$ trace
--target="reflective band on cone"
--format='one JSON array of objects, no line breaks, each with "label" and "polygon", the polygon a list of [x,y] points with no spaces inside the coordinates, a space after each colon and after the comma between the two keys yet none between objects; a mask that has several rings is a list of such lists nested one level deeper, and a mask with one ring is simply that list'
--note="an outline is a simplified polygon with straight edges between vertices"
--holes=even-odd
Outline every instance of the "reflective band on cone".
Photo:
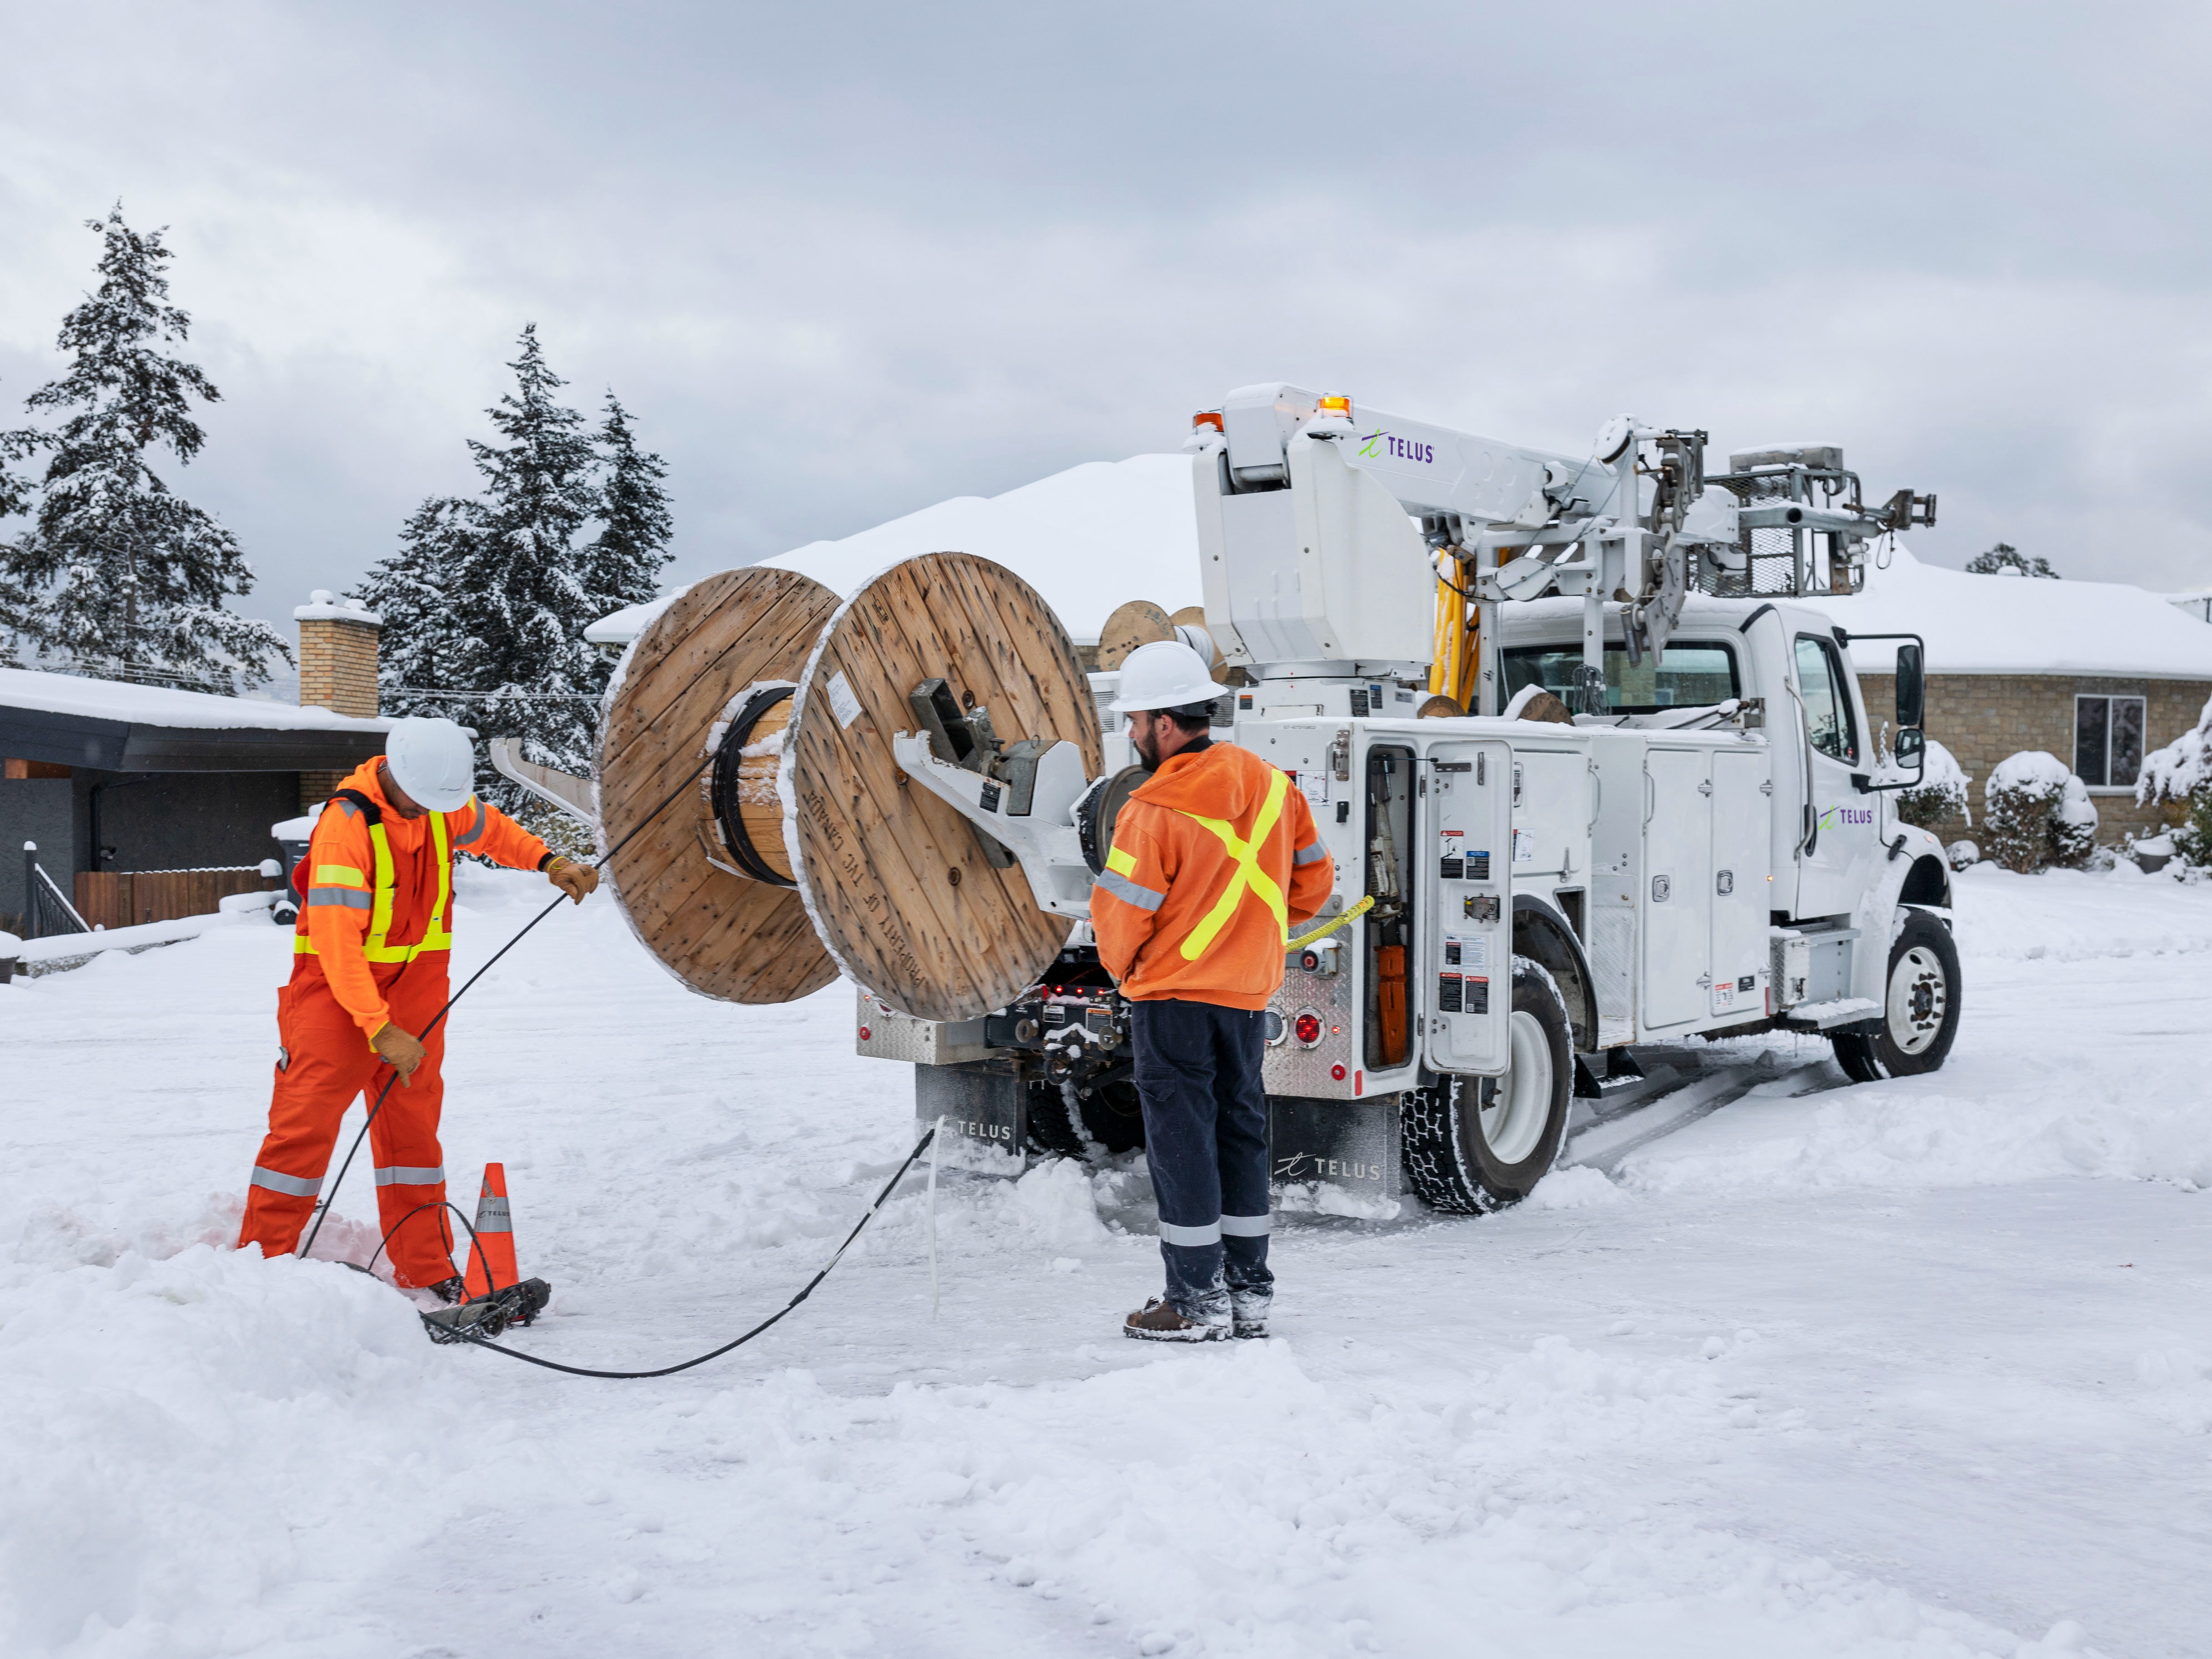
[{"label": "reflective band on cone", "polygon": [[[503,1164],[491,1162],[485,1168],[474,1224],[477,1236],[474,1243],[466,1246],[467,1259],[465,1276],[467,1295],[471,1298],[489,1295],[496,1289],[506,1289],[520,1283]],[[489,1263],[492,1282],[486,1283],[485,1267]]]}]

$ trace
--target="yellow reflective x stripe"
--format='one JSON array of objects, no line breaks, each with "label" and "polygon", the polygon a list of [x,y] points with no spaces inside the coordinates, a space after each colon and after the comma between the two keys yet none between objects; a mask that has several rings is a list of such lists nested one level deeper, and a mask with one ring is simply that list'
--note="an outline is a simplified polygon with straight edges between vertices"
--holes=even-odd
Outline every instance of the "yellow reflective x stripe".
[{"label": "yellow reflective x stripe", "polygon": [[1179,950],[1185,961],[1194,961],[1205,953],[1234,915],[1248,889],[1267,904],[1274,918],[1279,936],[1288,934],[1286,901],[1279,885],[1257,865],[1257,853],[1279,818],[1287,793],[1288,775],[1276,770],[1249,842],[1239,837],[1230,823],[1191,813],[1182,814],[1209,830],[1221,841],[1237,867],[1219,900],[1184,939]]},{"label": "yellow reflective x stripe", "polygon": [[329,884],[347,885],[366,888],[369,884],[362,872],[356,867],[334,865],[317,865],[314,869],[313,884],[322,885]]}]

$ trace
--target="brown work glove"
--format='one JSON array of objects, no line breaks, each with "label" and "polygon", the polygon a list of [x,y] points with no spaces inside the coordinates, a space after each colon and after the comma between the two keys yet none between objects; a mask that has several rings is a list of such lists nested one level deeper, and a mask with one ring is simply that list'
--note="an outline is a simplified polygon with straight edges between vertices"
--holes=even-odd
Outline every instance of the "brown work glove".
[{"label": "brown work glove", "polygon": [[595,890],[599,882],[599,872],[596,867],[582,864],[556,855],[544,871],[550,882],[580,904],[585,896]]},{"label": "brown work glove", "polygon": [[411,1088],[410,1075],[423,1061],[426,1053],[423,1044],[395,1024],[387,1022],[372,1038],[372,1045],[379,1054],[397,1071],[403,1086]]}]

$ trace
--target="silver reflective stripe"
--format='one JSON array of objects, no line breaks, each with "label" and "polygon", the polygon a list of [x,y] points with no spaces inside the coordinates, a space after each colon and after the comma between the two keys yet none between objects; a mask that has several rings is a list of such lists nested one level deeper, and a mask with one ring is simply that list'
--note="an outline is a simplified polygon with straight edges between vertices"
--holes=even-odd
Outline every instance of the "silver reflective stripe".
[{"label": "silver reflective stripe", "polygon": [[471,803],[477,809],[476,820],[468,831],[452,844],[457,848],[467,848],[483,836],[489,824],[489,811],[472,799]]},{"label": "silver reflective stripe", "polygon": [[1265,1214],[1249,1217],[1224,1214],[1220,1221],[1220,1231],[1224,1236],[1244,1237],[1267,1237],[1271,1231],[1271,1217]]},{"label": "silver reflective stripe", "polygon": [[1146,888],[1110,870],[1097,876],[1096,884],[1125,902],[1147,912],[1156,911],[1164,901],[1165,894]]},{"label": "silver reflective stripe", "polygon": [[1220,1221],[1200,1227],[1179,1226],[1162,1221],[1158,1229],[1163,1243],[1184,1247],[1200,1247],[1219,1243],[1224,1230]]},{"label": "silver reflective stripe", "polygon": [[504,1233],[512,1231],[511,1215],[508,1199],[501,1195],[485,1194],[480,1197],[474,1223],[475,1231],[479,1233]]},{"label": "silver reflective stripe", "polygon": [[290,1196],[313,1198],[319,1194],[321,1177],[307,1178],[289,1176],[256,1165],[250,1178],[252,1185]]},{"label": "silver reflective stripe", "polygon": [[368,911],[373,909],[373,895],[367,891],[348,888],[332,887],[311,887],[306,902],[308,907],[331,906]]},{"label": "silver reflective stripe", "polygon": [[1327,848],[1317,841],[1310,845],[1296,852],[1293,861],[1295,866],[1302,867],[1320,861],[1328,856]]},{"label": "silver reflective stripe", "polygon": [[350,800],[340,799],[337,803],[343,815],[348,817],[356,817],[360,815],[359,808]]},{"label": "silver reflective stripe", "polygon": [[374,1184],[380,1187],[400,1184],[413,1185],[431,1185],[442,1183],[447,1179],[442,1166],[423,1167],[395,1166],[374,1170]]}]

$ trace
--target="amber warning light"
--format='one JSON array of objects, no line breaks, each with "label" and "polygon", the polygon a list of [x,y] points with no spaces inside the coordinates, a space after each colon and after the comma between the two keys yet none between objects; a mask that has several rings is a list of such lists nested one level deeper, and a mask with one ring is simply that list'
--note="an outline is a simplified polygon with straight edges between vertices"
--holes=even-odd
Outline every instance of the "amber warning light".
[{"label": "amber warning light", "polygon": [[1223,417],[1219,410],[1205,410],[1194,414],[1192,420],[1193,430],[1209,428],[1218,433],[1224,432]]}]

